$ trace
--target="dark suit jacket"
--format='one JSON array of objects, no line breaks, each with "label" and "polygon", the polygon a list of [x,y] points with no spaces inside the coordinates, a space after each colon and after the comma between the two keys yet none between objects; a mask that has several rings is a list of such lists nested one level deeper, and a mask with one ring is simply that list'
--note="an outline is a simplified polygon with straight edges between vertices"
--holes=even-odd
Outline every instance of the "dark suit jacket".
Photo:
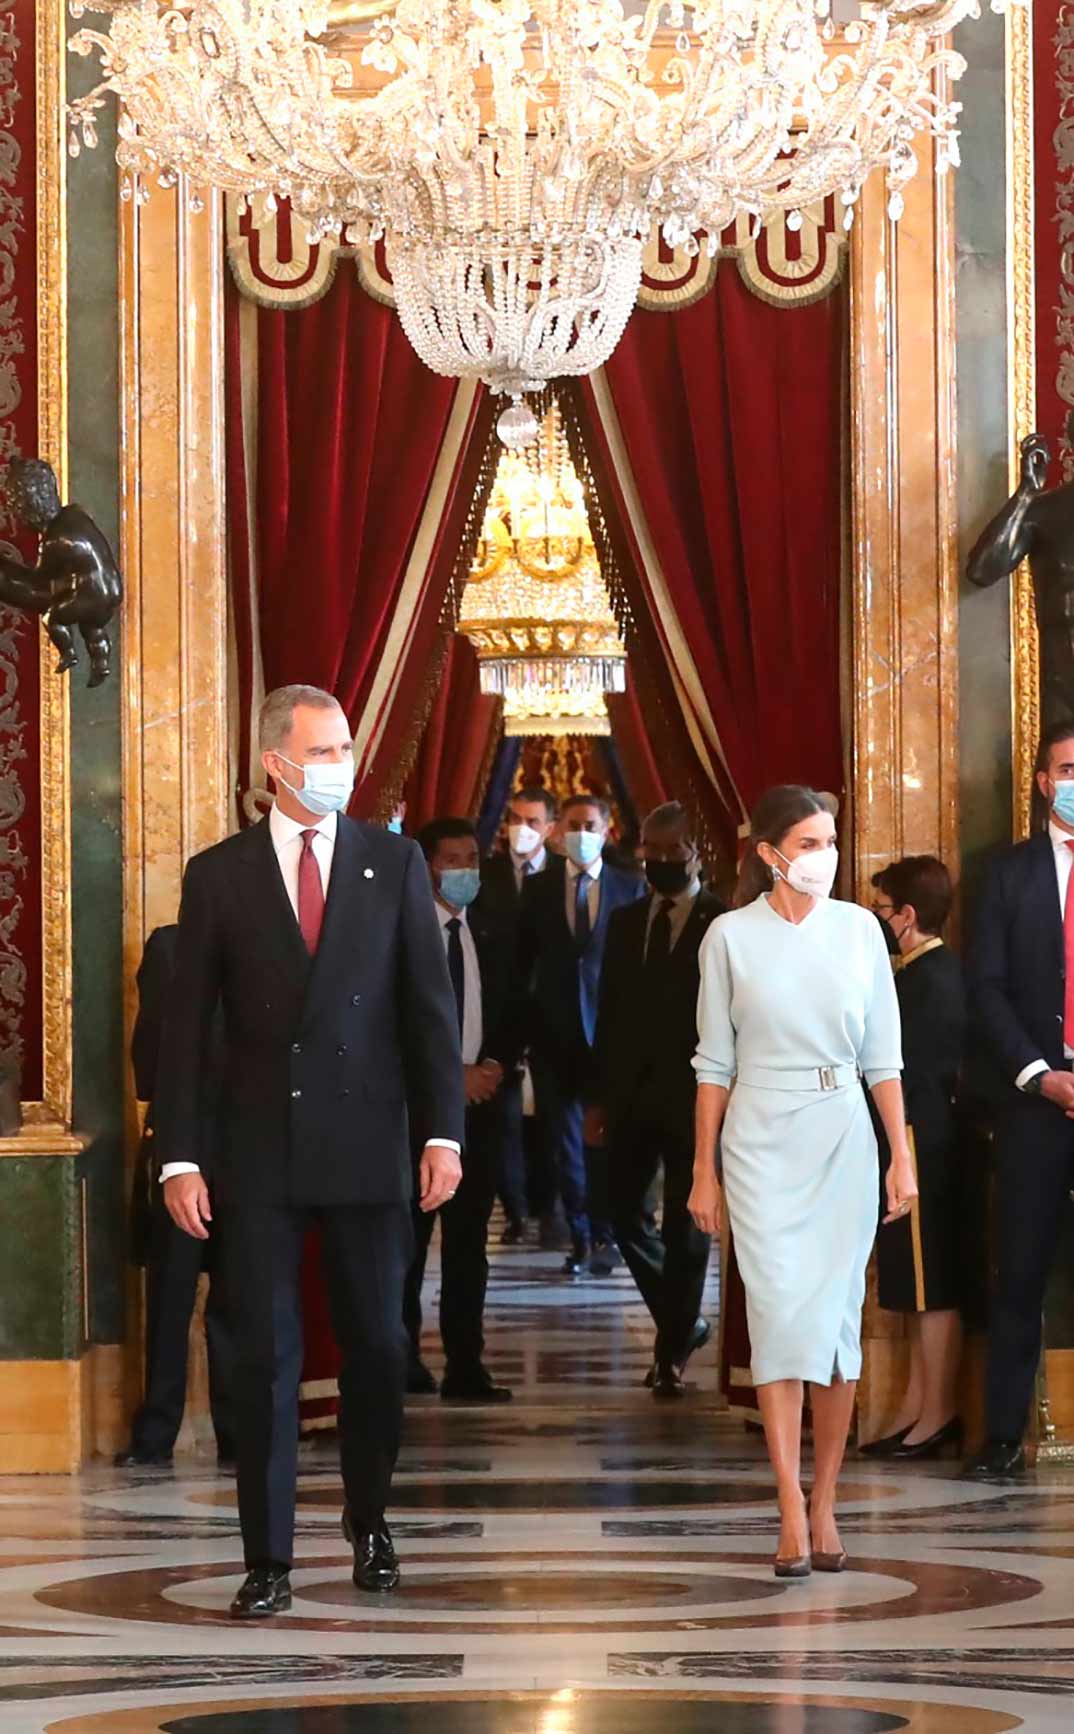
[{"label": "dark suit jacket", "polygon": [[645,948],[652,896],[616,912],[611,921],[605,953],[596,1041],[597,1093],[612,1128],[642,1099],[660,1107],[661,1115],[688,1137],[692,1126],[696,1084],[692,1062],[697,1046],[697,1007],[700,983],[699,948],[711,922],[727,907],[714,894],[701,890],[665,968],[656,976],[645,968]]},{"label": "dark suit jacket", "polygon": [[582,969],[600,973],[610,924],[615,911],[637,900],[645,892],[643,883],[607,864],[602,868],[598,919],[585,952],[580,953],[566,919],[566,861],[553,855],[544,872],[525,882],[519,918],[517,974],[527,993],[525,1021],[526,1036],[534,1056],[580,1083],[589,1080],[592,1056],[582,1022]]},{"label": "dark suit jacket", "polygon": [[1048,834],[1039,834],[997,856],[986,875],[978,907],[974,938],[968,957],[969,984],[978,1027],[994,1064],[1000,1067],[1008,1096],[1018,1074],[1032,1062],[1043,1058],[1051,1070],[1063,1067],[1063,1029],[1065,978],[1063,930],[1052,844]]},{"label": "dark suit jacket", "polygon": [[515,1069],[519,1062],[522,1043],[521,1019],[522,1009],[516,982],[513,932],[511,927],[492,919],[479,901],[469,910],[468,921],[477,953],[481,978],[483,1042],[480,1059],[489,1058],[499,1062],[507,1073]]},{"label": "dark suit jacket", "polygon": [[962,1063],[966,1026],[966,1007],[961,965],[956,955],[945,946],[924,954],[895,976],[901,1018],[904,1068],[903,1083],[907,1119],[913,1130],[918,1156],[918,1176],[921,1189],[941,1183],[955,1153],[956,1127],[955,1097]]},{"label": "dark suit jacket", "polygon": [[516,922],[520,910],[521,896],[515,880],[514,866],[509,854],[501,853],[489,857],[481,863],[481,892],[471,914],[478,912],[508,929]]},{"label": "dark suit jacket", "polygon": [[[209,1174],[218,1200],[326,1205],[404,1202],[412,1194],[409,1118],[417,1141],[437,1136],[463,1142],[464,1108],[460,1049],[455,1006],[426,867],[417,846],[384,830],[340,817],[319,953],[309,958],[284,886],[266,820],[193,858],[186,871],[177,945],[175,985],[166,1022],[167,1065],[157,1083],[156,1128],[159,1161],[196,1160]],[[213,1011],[221,1001],[226,1047],[219,1149],[209,1153],[200,1136],[200,1109]]]}]

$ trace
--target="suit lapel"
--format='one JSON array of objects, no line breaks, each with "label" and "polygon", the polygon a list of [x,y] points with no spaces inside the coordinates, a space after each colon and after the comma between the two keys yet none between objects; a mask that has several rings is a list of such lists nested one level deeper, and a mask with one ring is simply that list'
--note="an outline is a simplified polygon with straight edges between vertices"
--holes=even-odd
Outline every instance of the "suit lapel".
[{"label": "suit lapel", "polygon": [[303,982],[310,972],[311,961],[286,890],[273,844],[268,820],[264,819],[243,834],[244,849],[240,857],[243,896],[261,907],[265,918],[259,922],[264,934],[263,944],[290,983]]},{"label": "suit lapel", "polygon": [[1033,909],[1041,908],[1050,913],[1046,915],[1048,936],[1060,965],[1064,962],[1065,950],[1063,918],[1059,902],[1054,851],[1049,834],[1043,834],[1034,840],[1033,870],[1030,891]]},{"label": "suit lapel", "polygon": [[347,968],[355,952],[361,952],[363,931],[372,914],[376,888],[375,876],[368,864],[367,853],[360,829],[341,815],[338,825],[322,931],[307,990],[307,1007],[322,993],[335,975]]}]

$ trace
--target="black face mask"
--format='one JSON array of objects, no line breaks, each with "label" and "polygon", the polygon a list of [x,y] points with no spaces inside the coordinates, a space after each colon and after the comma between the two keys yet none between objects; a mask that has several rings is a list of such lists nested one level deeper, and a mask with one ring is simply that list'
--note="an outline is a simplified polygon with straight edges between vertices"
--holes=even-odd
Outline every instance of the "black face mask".
[{"label": "black face mask", "polygon": [[887,919],[877,913],[877,919],[881,928],[889,954],[893,956],[900,956],[900,951],[899,943],[891,928]]},{"label": "black face mask", "polygon": [[647,881],[655,893],[662,896],[673,897],[680,895],[686,891],[695,876],[696,869],[693,862],[654,860],[646,859],[645,864],[645,873]]}]

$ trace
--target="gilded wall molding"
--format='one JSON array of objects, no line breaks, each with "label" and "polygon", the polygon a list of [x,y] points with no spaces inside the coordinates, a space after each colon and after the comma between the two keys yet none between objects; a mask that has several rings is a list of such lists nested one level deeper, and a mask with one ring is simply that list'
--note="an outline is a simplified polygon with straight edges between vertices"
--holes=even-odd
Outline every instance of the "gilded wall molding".
[{"label": "gilded wall molding", "polygon": [[[71,932],[70,907],[69,686],[54,674],[52,648],[44,632],[40,636],[40,766],[42,910],[41,961],[43,996],[43,1085],[41,1102],[24,1104],[27,1154],[52,1137],[51,1149],[81,1150],[82,1140],[70,1136],[72,1103]],[[37,234],[38,452],[55,470],[63,499],[67,497],[68,465],[67,412],[67,290],[65,100],[66,88],[66,11],[62,0],[36,0],[37,194]]]},{"label": "gilded wall molding", "polygon": [[[1007,251],[1009,480],[1012,492],[1019,482],[1019,442],[1036,427],[1034,265],[1034,124],[1032,47],[1033,0],[1006,13]],[[1011,577],[1011,598],[1013,835],[1017,838],[1028,835],[1033,767],[1041,727],[1038,635],[1031,578],[1027,561]]]}]

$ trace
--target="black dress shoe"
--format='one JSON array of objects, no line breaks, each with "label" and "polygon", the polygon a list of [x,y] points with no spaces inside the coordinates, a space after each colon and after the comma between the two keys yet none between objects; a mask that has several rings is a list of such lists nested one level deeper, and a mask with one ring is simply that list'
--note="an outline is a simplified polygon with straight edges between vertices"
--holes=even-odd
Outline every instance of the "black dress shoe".
[{"label": "black dress shoe", "polygon": [[654,1399],[662,1401],[679,1400],[686,1396],[686,1387],[679,1371],[672,1363],[658,1363],[654,1370],[653,1382],[651,1387]]},{"label": "black dress shoe", "polygon": [[613,1274],[620,1262],[620,1255],[614,1242],[596,1242],[593,1248],[589,1262],[589,1273],[597,1277],[607,1277]]},{"label": "black dress shoe", "polygon": [[438,1390],[437,1380],[430,1370],[419,1358],[410,1362],[407,1375],[406,1390],[407,1395],[435,1395]]},{"label": "black dress shoe", "polygon": [[152,1451],[143,1449],[132,1444],[127,1449],[116,1454],[113,1460],[114,1466],[118,1468],[147,1467],[164,1468],[173,1466],[173,1455],[171,1451]]},{"label": "black dress shoe", "polygon": [[916,1424],[916,1422],[893,1433],[871,1441],[858,1447],[858,1455],[863,1457],[882,1458],[892,1457]]},{"label": "black dress shoe", "polygon": [[400,1579],[399,1567],[390,1532],[383,1519],[375,1529],[356,1533],[351,1523],[349,1511],[343,1512],[342,1527],[344,1536],[351,1544],[354,1554],[353,1582],[360,1590],[376,1593],[388,1593],[396,1588]]},{"label": "black dress shoe", "polygon": [[504,1404],[512,1401],[513,1393],[510,1388],[496,1384],[485,1368],[480,1367],[470,1372],[456,1373],[449,1368],[446,1372],[440,1390],[441,1400],[447,1402],[456,1401],[475,1404]]},{"label": "black dress shoe", "polygon": [[902,1442],[891,1455],[896,1460],[924,1460],[941,1458],[951,1447],[955,1456],[961,1455],[964,1428],[961,1419],[955,1416],[924,1440],[913,1444]]},{"label": "black dress shoe", "polygon": [[292,1599],[289,1569],[282,1566],[264,1566],[251,1569],[231,1604],[230,1611],[231,1617],[238,1619],[262,1618],[291,1609]]},{"label": "black dress shoe", "polygon": [[506,1225],[500,1237],[500,1244],[507,1247],[521,1245],[525,1238],[525,1223],[518,1220],[509,1220]]},{"label": "black dress shoe", "polygon": [[587,1243],[575,1242],[565,1260],[562,1269],[562,1274],[574,1277],[585,1275],[589,1267],[590,1248]]},{"label": "black dress shoe", "polygon": [[1024,1474],[1026,1467],[1025,1453],[1020,1443],[990,1441],[979,1454],[967,1461],[962,1474],[969,1479],[1015,1478]]},{"label": "black dress shoe", "polygon": [[683,1352],[678,1358],[676,1363],[680,1372],[684,1370],[692,1355],[702,1348],[709,1342],[712,1333],[709,1321],[702,1317],[698,1317],[692,1328]]}]

